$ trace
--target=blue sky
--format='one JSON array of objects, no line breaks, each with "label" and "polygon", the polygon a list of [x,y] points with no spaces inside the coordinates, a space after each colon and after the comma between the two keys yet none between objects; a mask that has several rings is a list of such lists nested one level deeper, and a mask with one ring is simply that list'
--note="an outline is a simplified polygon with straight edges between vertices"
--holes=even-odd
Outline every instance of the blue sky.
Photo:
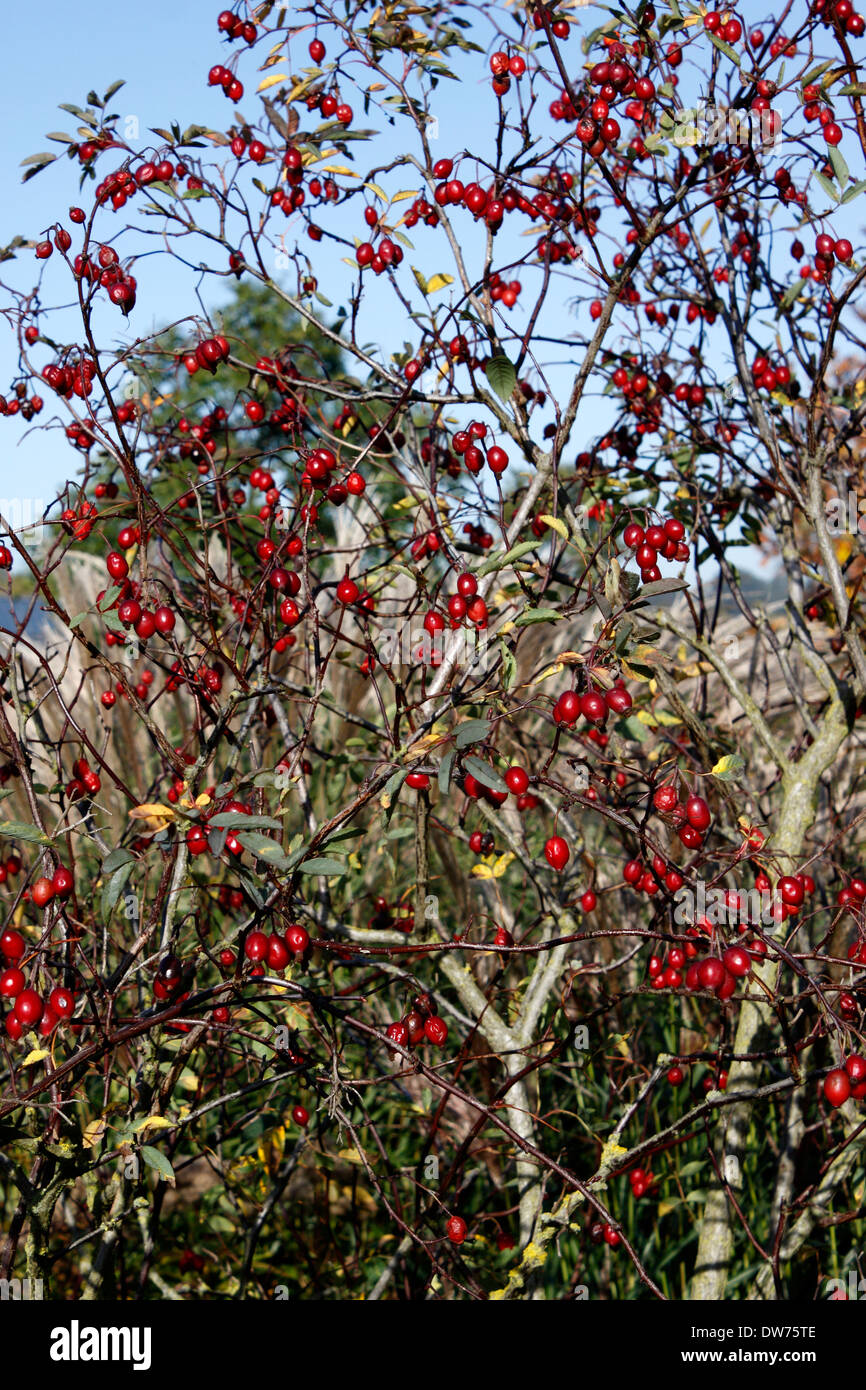
[{"label": "blue sky", "polygon": [[[234,109],[219,90],[206,87],[207,69],[228,53],[216,29],[217,6],[210,0],[151,0],[146,9],[126,5],[104,17],[82,12],[64,0],[41,0],[37,10],[9,6],[4,14],[6,133],[0,152],[5,188],[11,192],[0,209],[0,244],[6,245],[16,233],[36,237],[59,219],[68,226],[68,206],[78,200],[77,164],[62,160],[22,186],[20,160],[35,151],[61,148],[44,140],[45,131],[74,129],[74,118],[56,109],[60,100],[83,104],[91,86],[102,93],[113,80],[125,78],[126,84],[111,102],[112,109],[139,122],[141,148],[152,140],[147,127],[177,121],[183,129],[194,120],[224,130]],[[59,432],[27,431],[17,419],[1,421],[0,494],[9,496],[11,478],[18,493],[24,477],[31,495],[51,499],[61,479],[74,476],[80,460]],[[484,56],[471,54],[469,81],[440,84],[435,108],[440,128],[435,153],[453,154],[490,131],[495,109]],[[132,331],[142,336],[180,314],[197,311],[190,274],[162,255],[138,260],[139,301],[131,320]],[[412,235],[417,249],[405,257],[429,273],[451,269],[435,235],[420,227]],[[68,300],[72,288],[57,255],[45,266],[45,307]],[[1,266],[0,278],[20,286],[34,284],[39,267],[28,249]],[[257,68],[265,49],[241,61],[240,74],[247,90],[240,107],[248,117],[257,113]],[[567,302],[576,287],[566,287],[551,298],[553,317],[546,326],[565,336],[577,327]],[[330,247],[324,251],[329,297],[337,301],[350,276]],[[0,327],[0,390],[4,390],[17,365],[13,335]],[[833,220],[833,229],[859,243],[859,202]],[[588,401],[583,429],[575,433],[574,448],[579,449],[599,431],[599,407]],[[103,340],[122,337],[126,327],[117,309],[105,309],[101,322]],[[396,154],[403,127],[391,132],[376,114],[362,123],[382,130],[385,149]],[[382,322],[383,300],[370,296],[368,340],[374,338]],[[294,43],[291,68],[295,71],[308,62],[305,38]],[[497,250],[524,253],[528,242],[513,236],[508,244],[502,235]],[[98,230],[119,231],[125,216],[107,213]],[[600,22],[598,6],[580,13],[584,27]],[[575,36],[568,47],[576,71],[584,61]],[[388,347],[397,348],[413,336],[410,324]],[[99,177],[115,166],[110,153],[98,162]],[[569,374],[565,367],[553,376],[566,388]],[[220,285],[207,292],[211,304],[219,301]],[[402,172],[391,188],[411,186]],[[68,316],[70,338],[77,336],[72,315]],[[684,85],[690,81],[686,63],[681,70]],[[46,358],[42,348],[35,354],[40,366]],[[360,116],[360,100],[348,95]],[[533,270],[520,275],[530,285]],[[361,219],[353,213],[351,231]],[[294,223],[285,228],[291,241]]]}]

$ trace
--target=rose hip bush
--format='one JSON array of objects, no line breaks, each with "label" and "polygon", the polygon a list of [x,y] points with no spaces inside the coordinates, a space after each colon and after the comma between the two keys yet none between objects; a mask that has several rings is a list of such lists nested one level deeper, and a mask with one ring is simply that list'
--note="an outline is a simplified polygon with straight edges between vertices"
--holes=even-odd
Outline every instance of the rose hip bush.
[{"label": "rose hip bush", "polygon": [[[267,3],[218,13],[190,68],[224,100],[221,125],[157,126],[131,148],[109,91],[63,107],[73,125],[24,168],[56,182],[57,220],[6,247],[5,322],[21,353],[0,413],[66,436],[69,479],[45,514],[41,543],[0,518],[10,617],[2,647],[2,1250],[0,1274],[42,1276],[52,1297],[376,1298],[812,1298],[850,1267],[863,1234],[866,944],[861,722],[866,692],[861,532],[864,333],[857,306],[866,264],[856,238],[866,150],[861,16],[848,0],[795,0],[778,14],[665,2],[609,7],[311,6],[294,13]],[[737,568],[745,549],[774,561],[774,592]],[[148,299],[169,274],[174,315],[155,333]]]}]

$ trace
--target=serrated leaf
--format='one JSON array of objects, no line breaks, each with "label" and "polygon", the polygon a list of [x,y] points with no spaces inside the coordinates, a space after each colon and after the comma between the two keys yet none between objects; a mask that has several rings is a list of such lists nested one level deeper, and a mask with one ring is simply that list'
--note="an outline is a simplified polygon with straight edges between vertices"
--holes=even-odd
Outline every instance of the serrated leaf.
[{"label": "serrated leaf", "polygon": [[475,756],[467,756],[464,761],[464,769],[484,785],[498,793],[503,793],[507,794],[508,790],[507,786],[502,778],[491,766]]},{"label": "serrated leaf", "polygon": [[307,860],[298,866],[301,873],[318,874],[329,876],[346,874],[347,866],[341,862],[331,858],[322,857]]},{"label": "serrated leaf", "polygon": [[725,782],[735,782],[739,780],[746,766],[744,757],[738,753],[724,756],[718,760],[711,770],[713,776]]},{"label": "serrated leaf", "polygon": [[25,823],[14,821],[2,821],[0,825],[0,835],[29,842],[50,845],[52,842],[51,838],[40,831],[35,826]]},{"label": "serrated leaf", "polygon": [[176,1180],[173,1168],[166,1156],[156,1149],[147,1145],[142,1145],[139,1151],[144,1162],[150,1167],[159,1173],[160,1177],[172,1187],[176,1186]]},{"label": "serrated leaf", "polygon": [[505,403],[509,400],[514,390],[517,380],[516,368],[506,356],[500,354],[491,358],[484,363],[484,371],[491,386],[498,397]]},{"label": "serrated leaf", "polygon": [[489,721],[476,719],[465,722],[459,726],[455,740],[456,749],[462,749],[473,744],[484,740],[490,733],[491,725]]}]

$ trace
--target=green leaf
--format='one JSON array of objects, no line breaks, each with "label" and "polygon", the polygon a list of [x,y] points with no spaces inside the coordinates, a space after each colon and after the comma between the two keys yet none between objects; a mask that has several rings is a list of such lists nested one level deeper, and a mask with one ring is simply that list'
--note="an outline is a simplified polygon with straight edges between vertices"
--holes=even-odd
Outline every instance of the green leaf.
[{"label": "green leaf", "polygon": [[746,767],[745,760],[741,754],[736,753],[729,755],[723,756],[714,766],[711,770],[713,776],[724,782],[738,782]]},{"label": "green leaf", "polygon": [[345,874],[348,866],[332,858],[322,857],[305,860],[299,867],[299,871],[304,873],[334,876]]},{"label": "green leaf", "polygon": [[844,189],[850,178],[850,172],[846,162],[839,148],[831,146],[828,151],[830,160],[833,166],[840,188]]},{"label": "green leaf", "polygon": [[493,357],[484,363],[484,371],[492,388],[496,394],[504,403],[510,399],[516,385],[517,377],[516,369],[508,358],[501,354]]},{"label": "green leaf", "polygon": [[236,837],[243,846],[258,858],[264,860],[274,868],[284,869],[289,867],[289,861],[280,844],[276,841],[262,834],[252,831],[239,831]]},{"label": "green leaf", "polygon": [[31,824],[14,821],[2,821],[0,825],[0,836],[4,836],[25,841],[47,845],[52,843],[51,837],[47,836]]},{"label": "green leaf", "polygon": [[670,578],[651,582],[641,587],[638,592],[638,598],[647,598],[665,593],[681,591],[690,588],[687,580]]},{"label": "green leaf", "polygon": [[650,736],[646,726],[634,716],[629,715],[626,719],[618,721],[615,727],[616,731],[632,741],[646,742]]},{"label": "green leaf", "polygon": [[271,829],[282,830],[283,825],[281,820],[270,817],[250,815],[237,812],[225,812],[213,816],[209,821],[209,825],[214,828],[220,829],[224,828],[231,829],[238,827],[246,830],[261,829]]},{"label": "green leaf", "polygon": [[530,608],[520,615],[513,624],[517,627],[539,623],[558,621],[563,616],[556,610],[549,608],[538,609]]},{"label": "green leaf", "polygon": [[497,571],[516,560],[533,551],[537,550],[540,542],[536,539],[519,543],[506,552],[488,558],[478,569],[476,573],[480,576]]},{"label": "green leaf", "polygon": [[785,293],[781,302],[783,307],[789,307],[802,293],[807,281],[803,278],[798,278],[788,289]]},{"label": "green leaf", "polygon": [[464,760],[464,769],[484,785],[497,792],[507,794],[508,788],[501,776],[488,764],[476,757],[470,756]]},{"label": "green leaf", "polygon": [[119,866],[104,883],[101,901],[101,912],[103,923],[107,922],[131,874],[135,861],[130,861]]},{"label": "green leaf", "polygon": [[458,728],[455,741],[457,749],[461,749],[485,739],[489,734],[491,727],[490,721],[485,720],[472,720],[462,723]]},{"label": "green leaf", "polygon": [[713,33],[709,33],[709,37],[714,46],[739,67],[741,64],[741,59],[736,50],[723,40],[719,38]]},{"label": "green leaf", "polygon": [[105,94],[104,99],[106,102],[122,88],[126,84],[124,79],[120,79],[115,81],[110,85]]},{"label": "green leaf", "polygon": [[847,188],[841,199],[842,203],[848,203],[860,195],[866,188],[866,181],[861,180],[852,185],[851,187]]},{"label": "green leaf", "polygon": [[453,766],[456,755],[456,751],[450,750],[443,758],[440,764],[438,775],[438,786],[442,795],[447,795],[449,790]]},{"label": "green leaf", "polygon": [[821,173],[816,171],[815,178],[827,196],[834,202],[839,202],[839,196],[833,184],[826,176]]},{"label": "green leaf", "polygon": [[102,870],[103,874],[111,874],[123,864],[134,862],[134,857],[129,851],[122,847],[118,847],[110,852],[102,862]]},{"label": "green leaf", "polygon": [[157,1149],[148,1145],[142,1145],[139,1150],[142,1158],[148,1166],[155,1170],[169,1185],[174,1186],[176,1181],[174,1170],[169,1160]]}]

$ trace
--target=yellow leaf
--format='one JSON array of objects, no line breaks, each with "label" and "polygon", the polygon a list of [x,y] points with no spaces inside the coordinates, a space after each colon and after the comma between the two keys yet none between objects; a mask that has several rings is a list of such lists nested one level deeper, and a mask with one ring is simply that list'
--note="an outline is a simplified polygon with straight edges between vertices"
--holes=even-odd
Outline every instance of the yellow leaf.
[{"label": "yellow leaf", "polygon": [[537,684],[559,674],[564,670],[564,664],[558,660],[555,664],[545,669],[531,684]]},{"label": "yellow leaf", "polygon": [[104,1118],[100,1118],[89,1123],[83,1132],[82,1137],[82,1146],[88,1148],[94,1147],[99,1141],[104,1133],[107,1126],[107,1122]]},{"label": "yellow leaf", "polygon": [[671,726],[679,724],[681,722],[679,718],[665,711],[650,711],[642,710],[637,712],[637,719],[642,723],[648,726]]},{"label": "yellow leaf", "polygon": [[417,505],[417,500],[411,496],[407,496],[392,504],[392,511],[402,511]]},{"label": "yellow leaf", "polygon": [[564,539],[568,539],[568,531],[566,525],[560,518],[547,514],[542,514],[539,519],[556,532]]},{"label": "yellow leaf", "polygon": [[357,852],[354,851],[349,854],[348,861],[349,867],[356,871],[361,869],[362,865]]},{"label": "yellow leaf", "polygon": [[262,92],[279,83],[288,80],[287,74],[281,72],[272,74],[265,78],[260,84],[257,89],[258,92]]},{"label": "yellow leaf", "polygon": [[413,199],[419,196],[420,190],[404,190],[399,192],[391,199],[391,203],[394,204],[404,200]]},{"label": "yellow leaf", "polygon": [[680,1204],[680,1198],[665,1198],[659,1201],[656,1210],[657,1216],[661,1218],[673,1211]]},{"label": "yellow leaf", "polygon": [[131,819],[141,820],[145,821],[150,829],[156,832],[165,828],[175,820],[176,814],[174,808],[158,803],[145,803],[131,809],[128,814]]},{"label": "yellow leaf", "polygon": [[472,867],[472,875],[481,879],[486,880],[493,878],[493,871],[488,864],[478,863]]},{"label": "yellow leaf", "polygon": [[337,1151],[336,1158],[357,1165],[363,1165],[363,1159],[357,1147],[352,1147]]},{"label": "yellow leaf", "polygon": [[356,178],[360,176],[357,173],[346,166],[340,165],[327,165],[322,168],[321,172]]},{"label": "yellow leaf", "polygon": [[493,877],[497,879],[502,877],[505,873],[510,864],[516,857],[512,852],[505,852],[498,858],[493,866]]},{"label": "yellow leaf", "polygon": [[135,1123],[132,1129],[133,1134],[142,1132],[146,1129],[154,1129],[161,1130],[175,1128],[175,1122],[163,1116],[154,1115],[144,1117]]},{"label": "yellow leaf", "polygon": [[721,776],[728,772],[731,768],[739,767],[742,760],[733,755],[725,755],[714,765],[711,771],[713,776]]},{"label": "yellow leaf", "polygon": [[453,277],[443,273],[438,273],[431,278],[427,284],[427,293],[430,294],[444,288],[453,283]]},{"label": "yellow leaf", "polygon": [[366,181],[364,186],[372,191],[381,201],[385,202],[389,201],[387,195],[381,187],[372,181]]},{"label": "yellow leaf", "polygon": [[50,1052],[46,1049],[41,1049],[37,1048],[30,1051],[20,1064],[23,1067],[34,1065],[44,1060],[50,1056]]},{"label": "yellow leaf", "polygon": [[847,534],[834,543],[834,549],[838,560],[840,564],[844,564],[852,553],[853,547],[853,540],[851,536]]},{"label": "yellow leaf", "polygon": [[310,84],[312,78],[306,77],[296,84],[286,99],[289,104],[303,93]]}]

